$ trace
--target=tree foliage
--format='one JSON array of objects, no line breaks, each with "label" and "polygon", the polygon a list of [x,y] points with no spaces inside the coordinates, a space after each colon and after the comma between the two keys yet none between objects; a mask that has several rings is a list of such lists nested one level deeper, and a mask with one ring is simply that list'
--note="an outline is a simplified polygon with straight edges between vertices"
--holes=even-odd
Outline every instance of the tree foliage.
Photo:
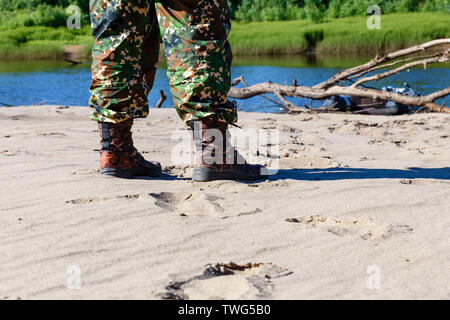
[{"label": "tree foliage", "polygon": [[[326,18],[340,18],[367,14],[367,8],[372,5],[378,5],[384,14],[400,12],[428,12],[437,11],[450,13],[450,7],[449,0],[322,0],[229,0],[233,20],[248,22],[255,21],[274,21],[307,19],[317,23]],[[84,19],[88,18],[89,0],[0,0],[0,23],[12,19],[11,12],[16,15],[17,25],[38,25],[47,26],[64,25],[64,9],[72,4],[78,5],[84,13]],[[9,21],[10,25],[15,23]]]},{"label": "tree foliage", "polygon": [[235,20],[248,22],[253,21],[296,20],[294,19],[307,19],[318,22],[325,18],[338,18],[361,15],[366,15],[368,7],[372,5],[378,5],[384,14],[403,12],[428,12],[437,11],[450,13],[450,9],[449,0],[354,0],[350,1],[346,0],[230,0],[230,6],[232,10],[232,15]]},{"label": "tree foliage", "polygon": [[0,0],[0,28],[4,29],[15,28],[25,26],[41,26],[54,27],[65,26],[69,15],[66,11],[67,7],[73,4],[79,6],[81,10],[83,22],[88,22],[89,1],[85,0]]}]

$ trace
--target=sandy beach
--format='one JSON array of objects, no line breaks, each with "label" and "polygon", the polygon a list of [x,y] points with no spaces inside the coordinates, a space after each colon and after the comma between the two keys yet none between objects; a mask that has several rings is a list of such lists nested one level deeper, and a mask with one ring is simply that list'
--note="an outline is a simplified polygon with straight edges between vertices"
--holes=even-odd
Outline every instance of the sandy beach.
[{"label": "sandy beach", "polygon": [[0,299],[407,299],[449,299],[450,268],[450,116],[442,114],[421,114],[394,117],[339,114],[314,114],[288,115],[241,112],[239,124],[244,130],[274,130],[279,133],[279,159],[275,157],[268,162],[279,162],[280,172],[265,181],[250,183],[227,181],[200,183],[190,181],[192,166],[173,163],[173,151],[178,142],[172,138],[175,131],[188,133],[173,109],[152,109],[149,118],[136,121],[133,131],[135,144],[145,157],[162,163],[166,175],[160,178],[115,179],[98,174],[99,158],[99,138],[96,123],[88,120],[89,109],[80,107],[37,106],[0,109]]}]

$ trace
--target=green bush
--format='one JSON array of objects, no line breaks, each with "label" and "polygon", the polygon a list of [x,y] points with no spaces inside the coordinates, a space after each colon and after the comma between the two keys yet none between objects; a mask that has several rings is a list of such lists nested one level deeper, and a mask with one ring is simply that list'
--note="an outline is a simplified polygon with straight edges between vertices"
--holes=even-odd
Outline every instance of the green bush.
[{"label": "green bush", "polygon": [[354,16],[362,16],[367,15],[367,8],[372,5],[378,5],[381,9],[383,14],[410,12],[433,12],[437,11],[441,12],[450,13],[450,9],[449,0],[354,0],[350,1],[346,0],[230,0],[230,6],[233,19],[244,22],[261,21],[289,20],[306,19],[315,22],[320,22],[327,18],[340,18]]},{"label": "green bush", "polygon": [[31,14],[34,26],[41,26],[54,27],[65,26],[68,16],[65,11],[65,10],[60,7],[53,7],[45,4],[43,5],[39,5]]},{"label": "green bush", "polygon": [[88,13],[89,7],[89,0],[0,0],[0,29],[11,28],[16,28],[22,26],[43,26],[54,27],[65,26],[67,19],[69,16],[66,12],[67,7],[72,4],[78,5],[81,10],[83,24],[89,24],[89,17]]},{"label": "green bush", "polygon": [[[33,8],[23,8],[12,11],[0,11],[0,29],[8,29],[26,26],[40,26],[55,27],[66,26],[69,15],[66,11],[66,7],[52,6],[48,4],[40,4]],[[81,20],[83,25],[89,25],[89,17],[87,13],[82,13]],[[6,0],[0,0],[1,2]]]},{"label": "green bush", "polygon": [[88,12],[89,6],[89,0],[0,0],[0,11],[12,11],[24,9],[34,9],[40,6],[40,5],[44,5],[56,7],[67,7],[72,4],[75,4],[81,7],[84,12]]},{"label": "green bush", "polygon": [[[340,18],[354,16],[363,16],[367,14],[366,10],[371,5],[378,5],[382,10],[383,14],[402,12],[441,12],[450,13],[450,7],[449,0],[330,0],[229,0],[232,17],[234,20],[246,22],[261,21],[299,20],[307,20],[315,22],[322,22],[328,18]],[[73,4],[77,4],[82,10],[82,24],[89,24],[89,0],[0,0],[0,29],[22,26],[64,26],[67,16],[64,9]]]},{"label": "green bush", "polygon": [[232,3],[231,5],[233,16],[236,20],[248,22],[257,21],[269,21],[292,20],[298,19],[302,9],[296,5],[296,0],[242,0],[240,4]]},{"label": "green bush", "polygon": [[449,13],[450,11],[450,4],[448,0],[426,0],[423,5],[422,7],[422,11],[427,12],[433,12],[437,11]]}]

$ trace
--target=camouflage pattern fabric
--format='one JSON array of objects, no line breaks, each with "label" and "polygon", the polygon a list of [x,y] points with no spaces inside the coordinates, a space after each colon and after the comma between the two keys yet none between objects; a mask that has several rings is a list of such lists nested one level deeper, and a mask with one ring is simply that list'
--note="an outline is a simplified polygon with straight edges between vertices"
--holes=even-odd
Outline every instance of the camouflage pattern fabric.
[{"label": "camouflage pattern fabric", "polygon": [[168,74],[174,105],[177,112],[184,121],[211,119],[230,124],[237,122],[237,109],[235,103],[226,99],[231,83],[231,71],[232,54],[227,38],[231,28],[229,7],[226,0],[90,0],[91,20],[94,38],[91,93],[90,106],[94,109],[90,116],[92,120],[103,122],[118,123],[131,118],[145,118],[149,110],[147,97],[152,87],[155,76],[161,37],[168,65]]}]

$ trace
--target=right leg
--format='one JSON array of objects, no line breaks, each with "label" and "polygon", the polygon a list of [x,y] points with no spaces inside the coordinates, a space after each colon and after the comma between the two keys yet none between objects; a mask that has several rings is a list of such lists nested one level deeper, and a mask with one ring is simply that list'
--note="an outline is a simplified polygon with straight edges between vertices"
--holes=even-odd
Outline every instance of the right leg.
[{"label": "right leg", "polygon": [[124,178],[130,178],[137,175],[152,176],[160,176],[162,167],[159,163],[146,161],[138,151],[134,148],[131,130],[134,118],[142,118],[148,116],[148,106],[147,97],[152,85],[155,74],[159,48],[159,32],[157,27],[155,10],[151,0],[91,0],[91,17],[93,33],[95,38],[93,53],[92,77],[90,106],[94,109],[90,116],[92,120],[98,121],[101,139],[101,173],[106,175]]},{"label": "right leg", "polygon": [[145,118],[148,114],[148,104],[147,97],[153,83],[159,49],[159,33],[156,25],[156,14],[151,0],[90,0],[91,20],[92,28],[95,41],[92,53],[93,57],[90,107],[94,109],[90,116],[92,120],[101,122],[116,123],[135,118]]},{"label": "right leg", "polygon": [[[237,109],[235,104],[226,98],[231,85],[231,70],[232,54],[230,45],[227,39],[231,26],[231,19],[227,0],[156,0],[158,18],[168,63],[168,76],[170,80],[171,92],[176,110],[185,123],[193,128],[197,157],[192,180],[199,181],[205,181],[229,179],[248,180],[259,180],[266,177],[263,173],[263,167],[249,164],[227,143],[227,126],[233,124],[237,121]],[[208,134],[214,131],[219,134],[216,139],[212,139]]]},{"label": "right leg", "polygon": [[234,124],[237,120],[237,109],[235,104],[226,98],[231,85],[231,67],[232,55],[231,48],[227,39],[231,26],[231,20],[227,0],[156,0],[157,13],[168,66],[167,72],[175,109],[187,126],[190,121],[209,119],[228,124]]}]

